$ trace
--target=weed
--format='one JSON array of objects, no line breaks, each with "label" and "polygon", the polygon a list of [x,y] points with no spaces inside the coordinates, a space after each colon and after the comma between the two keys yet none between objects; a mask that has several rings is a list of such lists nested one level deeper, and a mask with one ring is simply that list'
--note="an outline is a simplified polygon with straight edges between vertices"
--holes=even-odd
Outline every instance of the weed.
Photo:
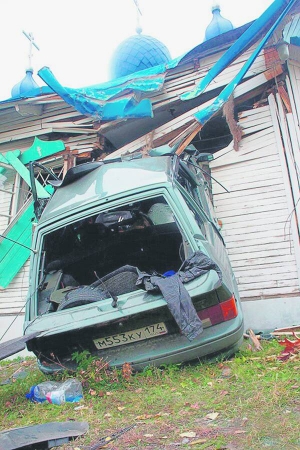
[{"label": "weed", "polygon": [[91,356],[90,352],[89,352],[86,350],[82,352],[76,352],[72,354],[72,360],[74,360],[77,364],[77,369],[79,372],[82,371],[86,371],[89,367],[91,364],[96,358]]}]

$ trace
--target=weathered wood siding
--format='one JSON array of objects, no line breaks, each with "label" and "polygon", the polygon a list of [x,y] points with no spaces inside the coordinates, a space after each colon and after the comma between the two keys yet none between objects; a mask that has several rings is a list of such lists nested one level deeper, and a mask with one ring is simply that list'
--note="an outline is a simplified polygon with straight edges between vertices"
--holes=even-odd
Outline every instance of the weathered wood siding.
[{"label": "weathered wood siding", "polygon": [[[13,177],[12,173],[7,176],[0,175],[0,229],[0,233],[1,233],[6,229],[9,222],[9,217],[8,217],[10,210],[11,198],[11,194],[9,193],[13,188]],[[3,192],[6,191],[8,192]]]},{"label": "weathered wood siding", "polygon": [[299,282],[294,243],[290,227],[291,212],[289,206],[287,185],[289,182],[283,170],[269,104],[262,107],[244,112],[240,114],[239,122],[243,130],[243,137],[238,151],[233,150],[232,146],[222,150],[215,154],[215,160],[211,163],[212,175],[231,192],[228,193],[213,181],[213,196],[217,217],[223,222],[222,231],[237,280],[241,297],[243,300],[258,298],[299,295]]}]

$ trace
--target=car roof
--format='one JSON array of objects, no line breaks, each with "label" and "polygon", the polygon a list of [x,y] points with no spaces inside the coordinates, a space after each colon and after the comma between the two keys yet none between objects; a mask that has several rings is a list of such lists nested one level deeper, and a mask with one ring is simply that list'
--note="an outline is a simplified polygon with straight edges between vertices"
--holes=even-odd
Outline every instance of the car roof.
[{"label": "car roof", "polygon": [[150,187],[170,181],[172,163],[171,162],[172,156],[160,156],[158,157],[150,157],[120,161],[111,160],[88,173],[84,176],[65,186],[58,187],[46,207],[39,222],[42,223],[61,215],[70,214],[72,210],[77,211],[83,206],[87,207],[97,201],[106,199],[119,194],[123,196],[125,192],[131,193],[145,188]]}]

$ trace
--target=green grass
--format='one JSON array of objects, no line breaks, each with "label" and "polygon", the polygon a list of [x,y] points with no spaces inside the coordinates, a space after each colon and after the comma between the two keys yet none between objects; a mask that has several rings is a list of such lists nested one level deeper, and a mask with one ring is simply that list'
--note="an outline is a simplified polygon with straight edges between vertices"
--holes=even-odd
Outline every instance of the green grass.
[{"label": "green grass", "polygon": [[[82,381],[84,389],[84,400],[77,404],[66,403],[60,406],[30,403],[25,396],[31,386],[47,379],[37,368],[34,360],[3,362],[0,366],[0,381],[11,379],[15,370],[26,370],[27,377],[0,386],[1,430],[51,421],[64,421],[68,420],[87,421],[90,427],[88,434],[64,446],[65,449],[83,448],[133,423],[135,427],[108,444],[108,448],[117,450],[128,449],[226,449],[230,450],[257,449],[287,450],[300,448],[299,428],[300,418],[300,356],[282,363],[276,358],[283,348],[275,341],[263,343],[263,351],[252,352],[244,348],[230,360],[217,363],[200,363],[182,367],[175,365],[159,368],[147,368],[143,372],[130,376],[130,372],[110,371],[100,362],[92,361],[88,354],[76,356],[82,368],[75,376]],[[208,415],[217,412],[213,421]],[[186,437],[179,435],[193,432]]]}]

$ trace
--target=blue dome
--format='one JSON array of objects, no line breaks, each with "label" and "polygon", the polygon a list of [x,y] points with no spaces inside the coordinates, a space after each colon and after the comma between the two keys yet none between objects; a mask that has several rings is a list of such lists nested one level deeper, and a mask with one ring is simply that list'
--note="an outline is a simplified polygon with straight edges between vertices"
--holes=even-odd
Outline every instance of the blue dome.
[{"label": "blue dome", "polygon": [[212,39],[212,38],[231,30],[234,28],[231,22],[223,17],[220,13],[220,9],[219,5],[217,5],[212,8],[213,17],[205,32],[205,40],[207,40]]},{"label": "blue dome", "polygon": [[32,69],[28,69],[27,68],[25,77],[18,83],[12,88],[11,94],[13,98],[17,98],[27,95],[25,94],[40,86],[34,81],[32,74],[33,74],[33,70]]},{"label": "blue dome", "polygon": [[113,79],[128,75],[135,72],[168,62],[172,58],[166,46],[158,40],[150,36],[142,35],[138,34],[130,37],[121,43],[117,48],[112,59],[110,68],[111,78]]}]

